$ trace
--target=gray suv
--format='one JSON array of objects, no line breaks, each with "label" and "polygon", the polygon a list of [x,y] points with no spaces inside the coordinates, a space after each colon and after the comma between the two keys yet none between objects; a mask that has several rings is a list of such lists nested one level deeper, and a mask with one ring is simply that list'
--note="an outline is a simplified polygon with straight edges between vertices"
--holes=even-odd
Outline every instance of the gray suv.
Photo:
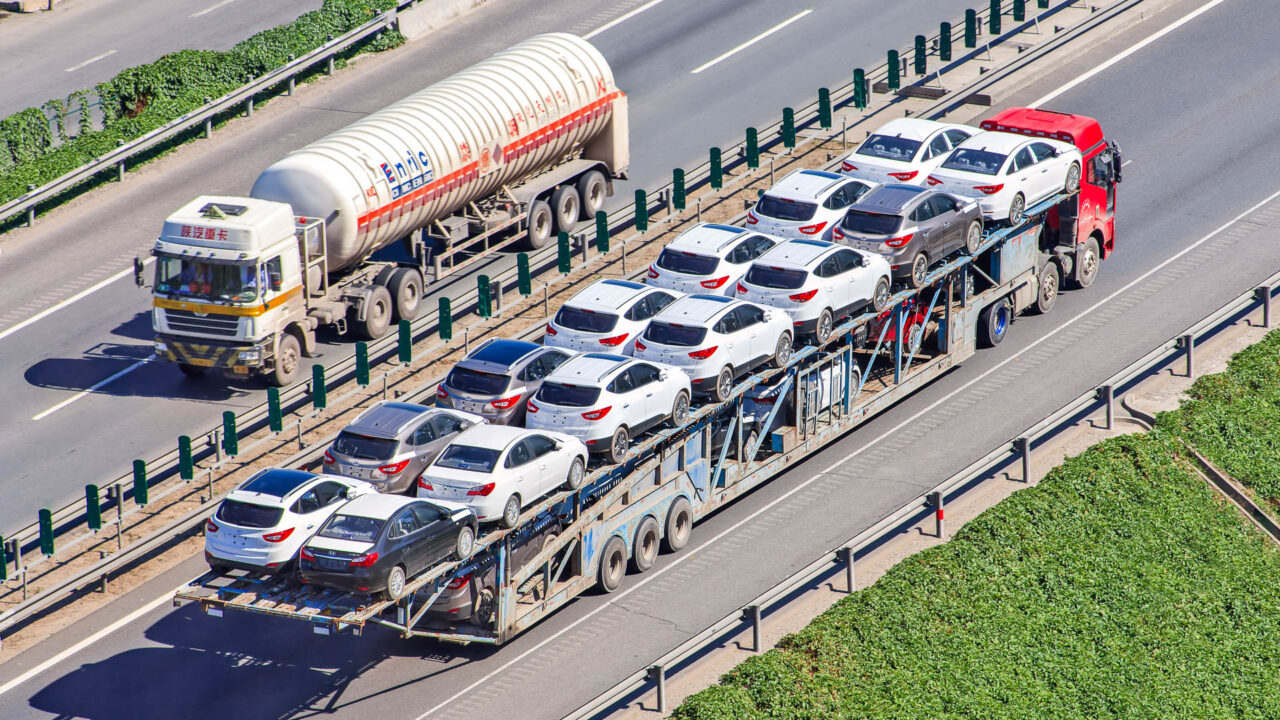
[{"label": "gray suv", "polygon": [[888,184],[872,190],[850,207],[833,234],[833,240],[857,249],[881,254],[890,263],[895,279],[905,279],[913,288],[921,287],[931,265],[963,247],[975,254],[982,239],[982,213],[977,201],[918,186],[899,184]]},{"label": "gray suv", "polygon": [[457,363],[437,389],[436,405],[477,414],[492,424],[523,426],[528,400],[536,393],[543,379],[576,352],[563,348],[546,347],[531,342],[506,339],[490,339]]},{"label": "gray suv", "polygon": [[460,432],[485,420],[472,414],[400,402],[382,401],[365,411],[341,431],[324,455],[324,472],[367,481],[384,493],[415,493],[417,478],[443,448]]}]

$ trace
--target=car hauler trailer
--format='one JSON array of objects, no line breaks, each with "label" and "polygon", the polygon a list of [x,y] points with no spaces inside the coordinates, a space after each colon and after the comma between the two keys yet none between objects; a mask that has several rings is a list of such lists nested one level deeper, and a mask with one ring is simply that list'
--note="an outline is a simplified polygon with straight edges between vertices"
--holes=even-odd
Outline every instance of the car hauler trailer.
[{"label": "car hauler trailer", "polygon": [[[688,544],[695,522],[799,462],[971,357],[979,345],[998,345],[1016,315],[1031,310],[1047,311],[1040,284],[1061,243],[1075,238],[1047,224],[1048,216],[1077,214],[1080,193],[1053,197],[1029,209],[1023,222],[987,233],[976,256],[961,254],[931,271],[923,289],[896,293],[883,313],[862,315],[841,325],[824,347],[808,346],[795,353],[786,367],[756,374],[739,383],[725,402],[699,408],[682,427],[662,431],[634,446],[626,462],[594,471],[577,491],[561,492],[528,509],[517,527],[483,535],[473,556],[464,562],[445,562],[410,580],[406,597],[394,602],[301,585],[286,577],[207,573],[176,593],[174,602],[195,601],[211,616],[233,609],[303,620],[322,635],[379,624],[403,634],[463,643],[503,644],[593,586],[611,592],[624,584],[629,564],[641,573],[651,566],[661,544],[674,552]],[[487,622],[439,621],[431,606],[451,582],[469,582],[493,576],[495,607]],[[511,552],[537,539],[543,543],[539,553],[512,568]]]}]

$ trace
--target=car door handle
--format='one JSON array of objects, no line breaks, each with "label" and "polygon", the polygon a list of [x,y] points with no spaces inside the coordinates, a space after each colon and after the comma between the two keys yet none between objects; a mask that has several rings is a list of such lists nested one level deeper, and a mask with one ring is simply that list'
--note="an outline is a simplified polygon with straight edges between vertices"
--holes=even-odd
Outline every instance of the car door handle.
[{"label": "car door handle", "polygon": [[653,393],[651,392],[646,394],[646,397],[649,398],[653,397]]},{"label": "car door handle", "polygon": [[630,404],[631,403],[626,403],[621,406],[624,408],[629,408]]}]

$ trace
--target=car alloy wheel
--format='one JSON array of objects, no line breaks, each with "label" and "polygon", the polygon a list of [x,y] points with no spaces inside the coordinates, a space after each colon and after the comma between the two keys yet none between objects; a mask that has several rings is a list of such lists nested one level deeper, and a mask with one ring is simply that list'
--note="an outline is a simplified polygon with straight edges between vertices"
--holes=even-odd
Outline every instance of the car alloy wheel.
[{"label": "car alloy wheel", "polygon": [[733,376],[731,370],[726,367],[721,372],[717,379],[716,389],[719,402],[727,399],[732,390],[733,382]]},{"label": "car alloy wheel", "polygon": [[514,495],[509,498],[504,506],[502,518],[502,523],[505,527],[510,528],[514,527],[518,524],[521,509],[519,497]]},{"label": "car alloy wheel", "polygon": [[1011,202],[1008,220],[1011,225],[1016,225],[1022,222],[1025,208],[1025,198],[1021,193],[1017,193]]},{"label": "car alloy wheel", "polygon": [[775,351],[774,360],[775,367],[782,368],[786,366],[790,359],[792,352],[792,342],[789,334],[784,332],[779,338]]},{"label": "car alloy wheel", "polygon": [[388,574],[386,593],[391,600],[397,600],[403,597],[405,593],[406,577],[404,568],[400,566],[394,566]]},{"label": "car alloy wheel", "polygon": [[675,427],[683,426],[688,419],[689,413],[689,398],[687,394],[682,391],[677,396],[675,400],[671,416],[672,422]]},{"label": "car alloy wheel", "polygon": [[1068,170],[1064,187],[1065,193],[1074,193],[1080,188],[1080,180],[1081,170],[1078,164],[1072,163]]},{"label": "car alloy wheel", "polygon": [[919,288],[924,286],[926,277],[928,272],[928,258],[922,253],[916,255],[912,262],[911,271],[911,281],[914,288]]},{"label": "car alloy wheel", "polygon": [[584,475],[584,467],[581,459],[575,458],[572,463],[566,479],[566,485],[569,490],[576,490],[581,486]]},{"label": "car alloy wheel", "polygon": [[475,600],[471,619],[474,624],[483,626],[488,625],[492,622],[496,609],[496,595],[495,590],[491,587],[486,586],[479,591]]},{"label": "car alloy wheel", "polygon": [[888,278],[881,278],[875,287],[872,302],[873,308],[878,312],[884,310],[889,303],[890,293],[890,282]]},{"label": "car alloy wheel", "polygon": [[464,560],[469,559],[474,551],[475,533],[471,526],[467,525],[460,529],[456,544],[456,549],[457,559]]},{"label": "car alloy wheel", "polygon": [[619,427],[615,432],[611,440],[611,451],[613,463],[620,462],[625,458],[630,445],[630,440],[628,432],[625,427]]},{"label": "car alloy wheel", "polygon": [[977,254],[982,238],[982,223],[974,221],[969,227],[966,236],[966,250],[971,256]]},{"label": "car alloy wheel", "polygon": [[824,309],[818,320],[816,330],[816,334],[819,344],[825,344],[830,337],[832,331],[833,317],[830,310]]}]

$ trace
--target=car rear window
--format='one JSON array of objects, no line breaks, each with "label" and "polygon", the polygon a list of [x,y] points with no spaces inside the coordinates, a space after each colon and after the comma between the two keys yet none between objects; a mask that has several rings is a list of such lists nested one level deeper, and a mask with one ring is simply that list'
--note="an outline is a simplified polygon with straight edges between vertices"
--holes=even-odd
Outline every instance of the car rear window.
[{"label": "car rear window", "polygon": [[617,315],[588,310],[566,305],[561,307],[556,316],[555,320],[556,324],[569,329],[583,332],[602,333],[611,331],[616,325],[618,319]]},{"label": "car rear window", "polygon": [[333,445],[333,451],[345,456],[355,459],[368,460],[390,460],[398,446],[397,440],[371,437],[344,430],[336,438]]},{"label": "car rear window", "polygon": [[773,289],[796,289],[802,287],[808,277],[808,273],[802,270],[788,269],[757,264],[753,264],[746,274],[745,279],[748,283],[762,287]]},{"label": "car rear window", "polygon": [[982,150],[961,148],[954,151],[940,167],[944,168],[987,175],[996,175],[1003,164],[1007,156]]},{"label": "car rear window", "polygon": [[449,386],[459,391],[484,395],[491,395],[500,393],[506,390],[510,382],[510,378],[506,375],[480,371],[464,367],[456,367],[450,371],[446,382]]},{"label": "car rear window", "polygon": [[235,500],[227,499],[220,505],[216,515],[218,519],[233,525],[252,528],[273,528],[280,522],[283,512],[283,508],[264,506]]},{"label": "car rear window", "polygon": [[538,400],[555,405],[573,407],[584,407],[592,405],[597,401],[600,395],[600,389],[598,388],[554,382],[544,382],[536,396]]},{"label": "car rear window", "polygon": [[855,154],[907,162],[913,158],[921,146],[922,142],[894,136],[880,135],[869,136],[858,149]]},{"label": "car rear window", "polygon": [[690,252],[668,249],[664,249],[656,263],[659,268],[670,271],[696,275],[709,275],[715,271],[719,263],[719,257],[701,255]]},{"label": "car rear window", "polygon": [[702,327],[682,325],[664,322],[652,322],[646,330],[643,337],[656,343],[685,347],[689,347],[701,344],[706,337],[707,329]]},{"label": "car rear window", "polygon": [[791,221],[806,221],[813,218],[818,207],[816,203],[790,200],[765,194],[761,196],[756,206],[756,212],[770,218]]},{"label": "car rear window", "polygon": [[317,535],[326,538],[371,543],[375,541],[385,521],[378,519],[360,516],[339,514],[331,518]]},{"label": "car rear window", "polygon": [[476,472],[491,473],[496,465],[500,454],[500,450],[464,445],[449,445],[436,460],[434,464],[440,467]]},{"label": "car rear window", "polygon": [[902,217],[897,215],[874,213],[856,210],[850,210],[846,215],[842,223],[842,227],[850,232],[862,234],[877,234],[882,235],[894,233],[898,230],[902,222]]}]

